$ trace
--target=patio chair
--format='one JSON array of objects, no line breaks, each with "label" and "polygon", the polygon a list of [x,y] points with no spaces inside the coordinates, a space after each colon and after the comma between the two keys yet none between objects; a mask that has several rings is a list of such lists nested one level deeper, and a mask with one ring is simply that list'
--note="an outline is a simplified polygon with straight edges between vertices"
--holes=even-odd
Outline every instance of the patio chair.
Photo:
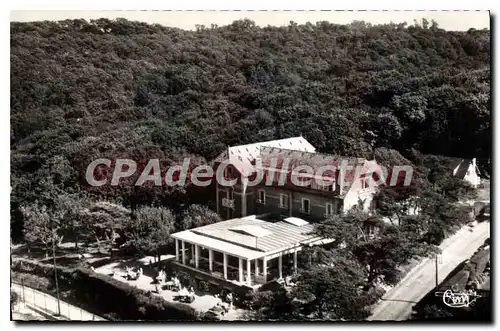
[{"label": "patio chair", "polygon": [[195,301],[195,297],[194,295],[190,295],[190,296],[185,297],[184,302],[187,303],[191,303]]},{"label": "patio chair", "polygon": [[165,285],[164,285],[167,290],[172,290],[175,286],[176,288],[176,285],[174,281],[169,281],[165,282]]}]

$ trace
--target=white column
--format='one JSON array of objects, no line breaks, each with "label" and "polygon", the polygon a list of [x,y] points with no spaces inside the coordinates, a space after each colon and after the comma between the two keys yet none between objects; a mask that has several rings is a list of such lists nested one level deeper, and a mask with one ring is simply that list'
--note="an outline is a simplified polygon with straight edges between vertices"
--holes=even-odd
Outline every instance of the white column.
[{"label": "white column", "polygon": [[282,278],[283,274],[282,276],[282,254],[280,253],[278,260],[279,277],[280,278]]},{"label": "white column", "polygon": [[213,250],[211,249],[209,249],[209,269],[211,273],[213,270]]},{"label": "white column", "polygon": [[251,263],[250,259],[247,259],[247,285],[251,286]]},{"label": "white column", "polygon": [[259,274],[259,259],[255,259],[254,261],[255,265],[255,275],[258,276]]},{"label": "white column", "polygon": [[225,253],[223,253],[223,271],[224,279],[228,280],[227,279],[227,254]]},{"label": "white column", "polygon": [[297,273],[297,250],[295,250],[294,253],[294,272]]},{"label": "white column", "polygon": [[242,283],[243,283],[243,262],[241,258],[239,258],[239,282]]},{"label": "white column", "polygon": [[267,259],[265,256],[263,259],[263,280],[265,284],[267,281]]},{"label": "white column", "polygon": [[183,239],[182,241],[182,264],[186,265],[184,264],[186,264],[185,261],[186,260],[185,257],[186,259],[185,252],[185,243]]},{"label": "white column", "polygon": [[175,239],[175,252],[176,260],[178,263],[179,259],[179,246],[178,239]]},{"label": "white column", "polygon": [[200,247],[197,245],[195,245],[195,268],[199,269],[199,261],[200,251]]}]

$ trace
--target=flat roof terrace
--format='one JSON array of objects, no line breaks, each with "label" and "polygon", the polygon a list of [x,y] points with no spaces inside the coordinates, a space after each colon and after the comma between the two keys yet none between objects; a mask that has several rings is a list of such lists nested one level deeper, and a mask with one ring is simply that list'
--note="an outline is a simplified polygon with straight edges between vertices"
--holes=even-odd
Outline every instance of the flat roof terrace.
[{"label": "flat roof terrace", "polygon": [[238,218],[220,222],[176,233],[172,235],[173,238],[231,254],[234,256],[246,259],[252,259],[261,258],[269,254],[296,247],[303,244],[307,244],[322,239],[314,234],[314,226],[303,220],[291,217],[279,222],[269,222],[258,219],[254,216],[247,216],[249,217]]},{"label": "flat roof terrace", "polygon": [[216,277],[226,280],[232,279],[238,283],[250,286],[253,282],[264,284],[268,281],[268,273],[277,279],[281,279],[283,275],[283,261],[293,256],[293,270],[297,272],[297,254],[304,245],[320,245],[329,242],[314,234],[314,225],[310,224],[302,219],[291,217],[279,222],[271,222],[260,220],[254,215],[220,222],[172,234],[176,244],[176,263],[188,267],[206,272]]}]

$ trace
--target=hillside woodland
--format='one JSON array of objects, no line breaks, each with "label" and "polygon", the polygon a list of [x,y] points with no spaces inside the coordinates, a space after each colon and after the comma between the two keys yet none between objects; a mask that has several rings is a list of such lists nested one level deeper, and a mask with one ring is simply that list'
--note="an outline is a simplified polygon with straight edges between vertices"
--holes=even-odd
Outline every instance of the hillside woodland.
[{"label": "hillside woodland", "polygon": [[[279,291],[259,292],[247,302],[262,319],[327,319],[360,320],[369,315],[369,307],[382,295],[372,287],[380,281],[395,284],[400,276],[400,267],[415,257],[431,254],[443,238],[468,222],[468,210],[457,208],[456,201],[474,192],[464,182],[452,177],[447,157],[478,158],[483,177],[488,177],[491,154],[490,38],[489,30],[446,31],[428,20],[406,24],[371,25],[360,21],[345,26],[322,22],[276,27],[259,27],[249,20],[240,20],[226,26],[198,26],[195,32],[118,19],[52,21],[11,24],[11,241],[39,245],[47,255],[53,240],[83,243],[119,238],[116,246],[133,248],[132,252],[160,254],[171,242],[171,232],[220,221],[220,217],[205,204],[213,198],[212,191],[188,187],[118,186],[89,187],[84,179],[88,164],[98,158],[130,158],[139,163],[156,157],[168,164],[179,164],[187,156],[197,164],[209,163],[228,146],[302,135],[323,153],[372,158],[385,165],[414,165],[414,179],[410,187],[383,188],[376,197],[376,213],[370,216],[355,210],[345,215],[336,215],[317,226],[317,233],[334,240],[335,245],[304,253],[308,267],[299,273],[300,292],[289,294]],[[360,224],[378,224],[378,236],[367,236]],[[393,223],[380,226],[383,217]],[[419,215],[410,215],[410,210],[420,210]]]},{"label": "hillside woodland", "polygon": [[424,155],[437,155],[479,158],[486,175],[491,154],[490,73],[490,31],[471,29],[465,32],[444,31],[436,22],[423,21],[406,24],[373,25],[363,22],[341,25],[322,22],[299,25],[293,22],[284,27],[259,27],[249,20],[240,20],[226,26],[197,26],[196,32],[125,20],[98,19],[89,21],[77,20],[11,23],[11,206],[13,239],[21,239],[24,220],[21,206],[36,202],[51,208],[56,206],[59,195],[68,195],[71,200],[114,201],[134,210],[144,205],[167,205],[180,215],[200,195],[181,189],[122,187],[118,189],[107,187],[89,189],[85,184],[85,171],[90,162],[98,158],[128,157],[137,160],[159,158],[173,165],[188,156],[200,163],[210,162],[228,146],[302,135],[322,152],[347,156],[382,157],[389,164],[401,159],[418,163],[426,181],[430,165],[440,161],[424,162]]}]

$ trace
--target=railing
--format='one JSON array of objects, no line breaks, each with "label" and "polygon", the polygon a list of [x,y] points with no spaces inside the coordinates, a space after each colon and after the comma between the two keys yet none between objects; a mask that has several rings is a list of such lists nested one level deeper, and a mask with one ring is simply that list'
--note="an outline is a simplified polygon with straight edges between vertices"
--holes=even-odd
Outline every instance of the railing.
[{"label": "railing", "polygon": [[[58,300],[53,296],[18,283],[13,282],[10,288],[18,294],[19,298],[18,305],[22,305],[22,307],[30,309],[50,320],[62,320],[85,321],[105,321],[107,320],[94,314],[86,311],[81,308],[71,305],[69,303],[59,300],[59,309],[58,306]],[[60,315],[58,315],[58,311],[60,311]]]}]

